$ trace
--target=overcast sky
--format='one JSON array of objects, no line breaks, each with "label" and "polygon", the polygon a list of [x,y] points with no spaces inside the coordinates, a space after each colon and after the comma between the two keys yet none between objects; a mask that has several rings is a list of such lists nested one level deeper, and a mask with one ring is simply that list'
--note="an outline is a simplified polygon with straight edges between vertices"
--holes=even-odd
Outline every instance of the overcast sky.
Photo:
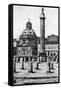
[{"label": "overcast sky", "polygon": [[[40,36],[40,16],[42,7],[32,7],[28,6],[30,7],[26,6],[14,6],[13,10],[14,8],[13,13],[13,36],[14,38],[18,38],[20,36],[24,29],[26,29],[26,24],[28,21],[29,18],[31,23],[32,23],[32,27],[36,33],[37,36]],[[46,15],[45,26],[45,37],[46,37],[52,34],[58,35],[58,9],[56,8],[48,8],[44,7],[45,17]]]}]

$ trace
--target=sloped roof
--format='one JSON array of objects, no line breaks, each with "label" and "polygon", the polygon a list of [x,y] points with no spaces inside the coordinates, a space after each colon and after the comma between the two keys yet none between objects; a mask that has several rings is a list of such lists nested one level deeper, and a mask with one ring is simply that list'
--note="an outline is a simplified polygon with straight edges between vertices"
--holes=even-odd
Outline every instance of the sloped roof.
[{"label": "sloped roof", "polygon": [[[59,37],[57,35],[52,34],[52,35],[46,37],[48,38],[45,38],[45,44],[58,44],[59,42]],[[49,37],[53,37],[53,36],[57,38],[56,40],[51,40],[53,39],[49,40]],[[36,37],[38,38],[38,44],[40,44],[40,37]]]},{"label": "sloped roof", "polygon": [[46,37],[50,38],[48,37],[54,37],[52,36],[57,37],[59,37],[57,35],[53,34]]}]

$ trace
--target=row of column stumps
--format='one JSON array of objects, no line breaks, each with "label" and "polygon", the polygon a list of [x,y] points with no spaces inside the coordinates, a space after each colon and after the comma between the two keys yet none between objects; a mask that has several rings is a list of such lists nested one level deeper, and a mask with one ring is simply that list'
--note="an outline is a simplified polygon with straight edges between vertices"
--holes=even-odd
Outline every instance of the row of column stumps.
[{"label": "row of column stumps", "polygon": [[[27,63],[30,63],[30,69],[28,72],[32,73],[36,73],[33,71],[33,60],[31,60],[31,63],[30,60],[30,56],[29,58],[29,62]],[[48,71],[46,72],[51,73],[51,70],[54,70],[53,62],[52,65],[50,62],[46,64],[48,64]],[[14,58],[15,58],[14,63],[13,67],[14,65],[13,69],[13,72],[17,73],[16,68],[16,58],[15,56]],[[39,61],[37,62],[36,67],[36,68],[34,69],[41,70],[39,67],[40,63],[40,58],[39,56]],[[25,58],[23,56],[22,63],[22,67],[19,69],[22,70],[20,69],[25,70],[24,64],[24,60]],[[20,59],[20,57],[17,58],[18,59]],[[31,58],[33,59],[35,58]],[[52,66],[52,67],[51,68],[51,66]]]}]

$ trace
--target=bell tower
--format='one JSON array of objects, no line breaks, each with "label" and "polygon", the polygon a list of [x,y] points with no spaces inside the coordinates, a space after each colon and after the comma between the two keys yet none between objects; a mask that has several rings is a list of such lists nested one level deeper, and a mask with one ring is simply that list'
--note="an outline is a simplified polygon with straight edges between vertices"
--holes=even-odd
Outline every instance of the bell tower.
[{"label": "bell tower", "polygon": [[46,20],[45,16],[44,9],[43,7],[40,15],[40,53],[45,53],[45,18]]}]

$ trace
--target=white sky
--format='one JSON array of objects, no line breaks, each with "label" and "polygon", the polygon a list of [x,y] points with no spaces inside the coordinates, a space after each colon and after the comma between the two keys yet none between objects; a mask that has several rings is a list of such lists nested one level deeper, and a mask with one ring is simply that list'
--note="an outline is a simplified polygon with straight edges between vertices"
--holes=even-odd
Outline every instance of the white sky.
[{"label": "white sky", "polygon": [[[14,8],[13,12],[14,10],[13,15],[13,20],[14,18],[13,23],[13,36],[14,38],[18,38],[26,27],[26,24],[27,22],[29,18],[32,24],[32,27],[36,33],[37,36],[40,36],[40,16],[42,7],[37,7],[23,6],[14,6],[13,10]],[[45,26],[45,37],[46,37],[52,34],[58,35],[58,8],[48,8],[44,7],[45,17],[46,15]]]}]

